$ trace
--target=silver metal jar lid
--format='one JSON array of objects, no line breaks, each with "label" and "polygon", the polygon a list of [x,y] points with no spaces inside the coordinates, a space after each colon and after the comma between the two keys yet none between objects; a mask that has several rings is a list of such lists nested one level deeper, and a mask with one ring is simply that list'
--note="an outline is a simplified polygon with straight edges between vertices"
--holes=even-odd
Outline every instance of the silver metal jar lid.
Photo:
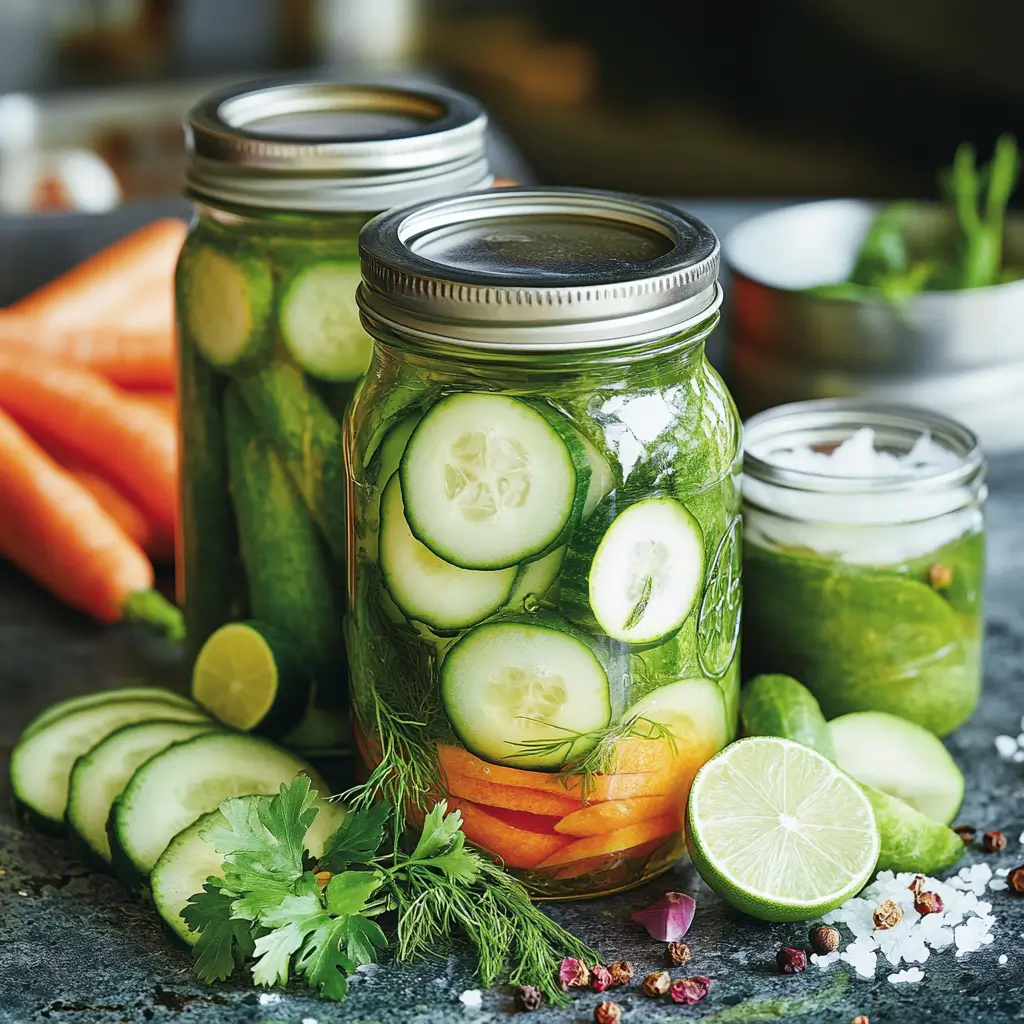
[{"label": "silver metal jar lid", "polygon": [[340,83],[328,81],[252,83],[210,95],[191,110],[185,121],[186,147],[190,157],[186,190],[197,199],[281,210],[322,211],[382,211],[398,204],[488,187],[492,181],[485,154],[486,113],[474,99],[444,88]]},{"label": "silver metal jar lid", "polygon": [[612,347],[666,337],[709,319],[723,298],[717,280],[720,247],[715,234],[700,221],[671,207],[622,194],[586,190],[511,188],[421,203],[375,217],[360,234],[363,282],[357,296],[365,316],[413,337],[499,351],[575,350]]}]

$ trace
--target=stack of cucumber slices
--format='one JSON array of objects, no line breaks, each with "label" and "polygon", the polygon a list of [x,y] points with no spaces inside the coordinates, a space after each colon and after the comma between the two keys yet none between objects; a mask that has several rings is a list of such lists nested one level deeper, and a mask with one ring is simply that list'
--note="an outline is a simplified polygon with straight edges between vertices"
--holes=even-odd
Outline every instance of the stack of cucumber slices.
[{"label": "stack of cucumber slices", "polygon": [[[198,834],[226,798],[245,795],[272,795],[301,772],[309,776],[317,793],[326,794],[326,784],[308,763],[266,740],[223,730],[193,701],[167,690],[142,686],[108,690],[72,698],[47,708],[27,726],[10,756],[10,775],[16,806],[25,818],[49,833],[67,832],[78,855],[94,868],[112,870],[133,891],[149,890],[160,913],[175,933],[190,939],[179,912],[210,874],[218,874],[219,858]],[[319,854],[324,838],[336,829],[345,815],[342,806],[322,800],[315,835],[308,836],[310,854]]]}]

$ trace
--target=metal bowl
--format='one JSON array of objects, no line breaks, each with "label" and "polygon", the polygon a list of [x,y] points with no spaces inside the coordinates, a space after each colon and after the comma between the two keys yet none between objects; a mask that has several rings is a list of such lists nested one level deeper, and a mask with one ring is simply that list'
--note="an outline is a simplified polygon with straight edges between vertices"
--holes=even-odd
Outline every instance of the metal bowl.
[{"label": "metal bowl", "polygon": [[[898,306],[883,301],[831,299],[805,293],[804,288],[843,281],[851,272],[859,246],[879,205],[855,200],[833,200],[791,206],[752,218],[730,231],[722,249],[732,275],[732,345],[756,350],[762,357],[779,359],[819,371],[841,370],[865,373],[934,374],[1024,360],[1024,280],[971,290],[923,293]],[[947,206],[919,204],[905,229],[911,251],[952,253],[956,240],[956,223]],[[1009,263],[1024,265],[1024,216],[1008,218],[1005,257]]]}]

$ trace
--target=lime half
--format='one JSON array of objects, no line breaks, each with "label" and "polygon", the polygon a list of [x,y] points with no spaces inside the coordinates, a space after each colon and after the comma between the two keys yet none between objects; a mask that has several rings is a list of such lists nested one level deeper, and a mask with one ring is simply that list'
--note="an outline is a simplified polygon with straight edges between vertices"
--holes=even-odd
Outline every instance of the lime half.
[{"label": "lime half", "polygon": [[773,737],[753,737],[734,742],[706,763],[697,774],[690,793],[688,815],[690,853],[696,869],[707,884],[725,900],[751,916],[770,921],[802,920],[820,916],[859,892],[870,878],[879,854],[880,841],[871,804],[858,784],[824,756],[794,741]]},{"label": "lime half", "polygon": [[258,731],[270,736],[280,736],[296,726],[301,719],[310,698],[311,681],[296,661],[285,638],[276,630],[262,623],[250,621],[225,625],[212,634],[200,650],[193,669],[192,698],[224,725],[243,732]]}]

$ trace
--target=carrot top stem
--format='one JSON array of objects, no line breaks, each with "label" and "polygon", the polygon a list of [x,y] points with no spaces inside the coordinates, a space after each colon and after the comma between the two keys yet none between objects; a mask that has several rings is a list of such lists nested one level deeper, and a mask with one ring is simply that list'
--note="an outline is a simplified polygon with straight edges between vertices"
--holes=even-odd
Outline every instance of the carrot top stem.
[{"label": "carrot top stem", "polygon": [[185,638],[184,620],[181,611],[155,590],[142,590],[131,594],[124,604],[123,613],[126,620],[143,622],[159,630],[171,641],[180,642]]}]

